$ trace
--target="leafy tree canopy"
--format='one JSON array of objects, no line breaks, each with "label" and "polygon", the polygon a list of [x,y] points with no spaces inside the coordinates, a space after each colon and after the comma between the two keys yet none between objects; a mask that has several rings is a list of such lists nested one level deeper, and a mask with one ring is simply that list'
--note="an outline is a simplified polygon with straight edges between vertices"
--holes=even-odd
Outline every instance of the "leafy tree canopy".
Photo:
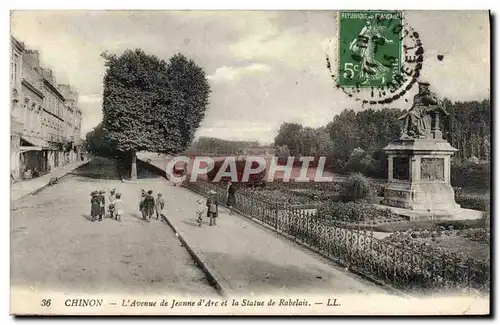
[{"label": "leafy tree canopy", "polygon": [[103,105],[103,126],[111,146],[125,152],[143,150],[161,153],[177,153],[183,151],[190,143],[203,118],[209,103],[210,88],[203,69],[181,54],[174,55],[168,63],[153,55],[148,55],[139,49],[126,51],[120,56],[107,53],[102,54],[107,68],[104,80]]}]

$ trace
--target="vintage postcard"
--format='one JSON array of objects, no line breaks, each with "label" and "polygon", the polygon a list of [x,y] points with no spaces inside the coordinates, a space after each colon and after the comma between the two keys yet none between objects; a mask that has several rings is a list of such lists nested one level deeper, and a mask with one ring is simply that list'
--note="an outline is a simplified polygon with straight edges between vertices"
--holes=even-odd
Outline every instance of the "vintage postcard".
[{"label": "vintage postcard", "polygon": [[491,122],[490,81],[490,13],[486,11],[390,10],[240,11],[94,10],[11,10],[10,51],[10,189],[10,253],[11,315],[490,315],[491,252],[490,229]]}]

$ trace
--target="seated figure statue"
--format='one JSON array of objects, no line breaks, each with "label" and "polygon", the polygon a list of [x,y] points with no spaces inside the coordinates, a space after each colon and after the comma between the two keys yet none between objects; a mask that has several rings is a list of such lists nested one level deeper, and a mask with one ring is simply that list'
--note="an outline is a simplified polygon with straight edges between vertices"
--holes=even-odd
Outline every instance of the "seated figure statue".
[{"label": "seated figure statue", "polygon": [[445,111],[441,101],[429,89],[429,83],[423,82],[419,82],[419,92],[414,97],[413,105],[410,110],[399,118],[399,119],[403,120],[403,125],[401,135],[401,139],[422,139],[431,138],[431,126],[432,120],[431,113],[447,115],[448,113]]}]

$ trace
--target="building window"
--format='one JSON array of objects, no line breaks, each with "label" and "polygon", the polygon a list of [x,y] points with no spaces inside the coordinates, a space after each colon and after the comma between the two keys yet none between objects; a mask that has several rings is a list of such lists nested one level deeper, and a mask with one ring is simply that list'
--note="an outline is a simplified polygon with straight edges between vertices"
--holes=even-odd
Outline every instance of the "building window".
[{"label": "building window", "polygon": [[13,54],[13,56],[11,64],[11,81],[14,82],[17,80],[18,59],[20,57],[16,54]]}]

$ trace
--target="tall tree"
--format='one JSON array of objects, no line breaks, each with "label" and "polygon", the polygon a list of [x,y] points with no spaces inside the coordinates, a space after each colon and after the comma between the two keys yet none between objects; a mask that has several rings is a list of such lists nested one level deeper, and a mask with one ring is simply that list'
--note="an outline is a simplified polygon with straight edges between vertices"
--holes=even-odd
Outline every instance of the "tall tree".
[{"label": "tall tree", "polygon": [[301,137],[301,133],[303,129],[302,125],[295,123],[290,123],[286,122],[281,124],[276,137],[274,143],[276,147],[280,147],[286,145],[290,153],[290,155],[295,156],[300,155],[302,150],[303,144],[303,140]]},{"label": "tall tree", "polygon": [[187,148],[193,141],[195,132],[198,128],[205,115],[205,111],[209,104],[209,100],[210,88],[202,68],[197,65],[193,60],[187,58],[181,54],[176,54],[170,60],[167,67],[167,78],[170,84],[171,88],[173,102],[172,103],[172,109],[181,113],[179,116],[179,129],[181,138],[181,142],[179,148]]},{"label": "tall tree", "polygon": [[173,56],[169,64],[153,55],[148,55],[139,49],[134,50],[127,50],[120,56],[107,53],[102,54],[107,68],[104,80],[103,105],[103,125],[110,143],[120,151],[129,154],[131,161],[131,179],[135,179],[137,175],[136,164],[136,152],[143,150],[161,153],[177,153],[185,150],[191,141],[195,130],[199,127],[208,106],[208,99],[210,90],[208,82],[202,69],[193,62],[180,55]]},{"label": "tall tree", "polygon": [[92,130],[87,133],[85,139],[84,145],[87,152],[103,156],[112,156],[116,154],[116,151],[114,147],[110,145],[106,132],[101,122]]}]

